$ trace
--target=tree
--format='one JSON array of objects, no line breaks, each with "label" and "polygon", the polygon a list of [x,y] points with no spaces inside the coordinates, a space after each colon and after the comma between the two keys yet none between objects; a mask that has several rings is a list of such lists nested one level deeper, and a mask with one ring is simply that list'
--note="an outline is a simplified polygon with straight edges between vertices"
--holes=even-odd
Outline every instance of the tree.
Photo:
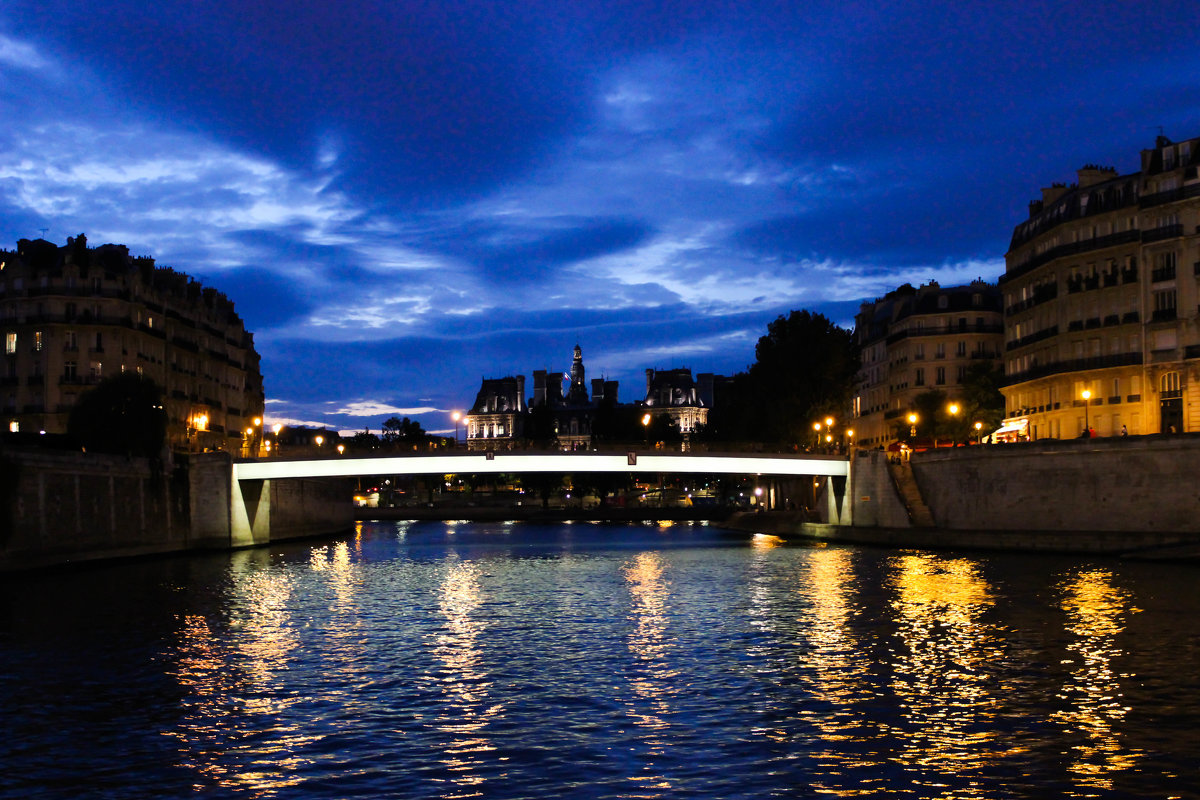
[{"label": "tree", "polygon": [[92,389],[81,396],[71,412],[68,421],[68,434],[87,451],[150,457],[160,456],[165,441],[167,425],[161,390],[153,380],[133,372],[124,372],[103,380]]},{"label": "tree", "polygon": [[968,366],[961,386],[962,402],[964,409],[964,421],[969,424],[973,436],[974,429],[973,424],[977,421],[982,422],[981,433],[988,433],[1000,426],[1005,416],[1005,399],[999,388],[1004,378],[1003,366],[999,363],[989,360],[981,360]]},{"label": "tree", "polygon": [[836,325],[823,315],[802,310],[779,317],[768,325],[767,334],[759,339],[755,349],[756,361],[749,370],[748,392],[742,395],[745,404],[743,412],[757,429],[757,438],[767,441],[798,443],[811,439],[813,419],[829,414],[838,419],[849,406],[859,362],[859,353],[851,332]]},{"label": "tree", "polygon": [[354,452],[368,452],[378,449],[380,445],[380,439],[375,435],[370,433],[368,428],[363,431],[355,433],[348,441],[348,449]]},{"label": "tree", "polygon": [[382,438],[384,445],[390,448],[394,448],[399,445],[410,444],[419,444],[424,442],[426,438],[426,433],[418,422],[411,420],[406,416],[401,419],[393,416],[383,423]]}]

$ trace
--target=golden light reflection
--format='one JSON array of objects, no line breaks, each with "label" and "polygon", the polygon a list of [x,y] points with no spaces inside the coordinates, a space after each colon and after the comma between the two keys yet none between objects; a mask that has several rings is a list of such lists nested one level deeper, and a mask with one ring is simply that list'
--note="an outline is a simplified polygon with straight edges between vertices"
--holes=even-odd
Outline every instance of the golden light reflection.
[{"label": "golden light reflection", "polygon": [[[901,702],[905,723],[892,731],[902,744],[895,758],[928,788],[938,787],[943,797],[985,797],[982,782],[963,780],[982,765],[994,765],[1008,752],[1008,745],[998,739],[995,687],[985,667],[988,661],[1003,654],[1003,633],[982,619],[996,602],[975,560],[913,553],[895,559],[893,610],[898,623],[899,646],[893,668],[892,690]],[[958,778],[954,788],[939,784],[949,777]]]},{"label": "golden light reflection", "polygon": [[445,620],[444,628],[435,636],[435,654],[443,663],[442,677],[448,705],[433,725],[447,737],[442,750],[443,763],[453,776],[453,784],[443,796],[449,798],[482,797],[486,778],[481,769],[488,764],[486,754],[497,749],[483,733],[490,720],[505,711],[502,703],[490,703],[489,696],[492,684],[481,662],[480,638],[486,631],[477,613],[483,602],[479,567],[469,563],[454,563],[449,565],[441,586],[439,609]]},{"label": "golden light reflection", "polygon": [[[861,780],[862,771],[882,767],[880,759],[872,756],[871,749],[846,743],[864,743],[864,729],[869,728],[869,713],[858,710],[870,702],[873,682],[869,667],[870,660],[850,631],[849,623],[855,612],[849,598],[850,589],[856,584],[851,553],[840,549],[813,550],[807,562],[808,568],[799,585],[806,598],[808,611],[798,626],[805,636],[809,653],[803,678],[810,694],[822,707],[806,718],[821,734],[820,743],[814,745],[814,757],[819,767],[809,781],[814,792],[844,797],[875,796],[879,788]],[[844,783],[838,779],[850,775]]]},{"label": "golden light reflection", "polygon": [[1113,584],[1113,575],[1105,569],[1093,569],[1068,578],[1061,586],[1062,595],[1061,606],[1068,616],[1067,631],[1076,638],[1067,645],[1073,656],[1065,662],[1071,665],[1071,680],[1065,683],[1059,697],[1070,705],[1052,716],[1065,725],[1068,733],[1081,740],[1072,747],[1072,760],[1069,767],[1083,785],[1097,789],[1112,789],[1112,775],[1131,770],[1141,754],[1137,749],[1123,747],[1117,732],[1130,709],[1124,702],[1120,682],[1123,677],[1114,670],[1114,660],[1124,654],[1115,639],[1125,628],[1124,618],[1140,611],[1131,605],[1126,594]]},{"label": "golden light reflection", "polygon": [[756,533],[751,537],[751,546],[755,548],[768,549],[780,546],[785,543],[784,539],[775,535]]},{"label": "golden light reflection", "polygon": [[[287,670],[298,639],[290,626],[291,584],[285,576],[263,570],[235,572],[232,592],[238,601],[228,622],[228,629],[215,634],[208,619],[198,614],[182,618],[172,676],[189,692],[181,702],[181,718],[177,727],[166,734],[178,741],[178,763],[195,771],[194,788],[199,792],[216,786],[236,790],[250,797],[275,797],[279,790],[300,784],[309,760],[298,754],[323,737],[304,733],[297,724],[286,722],[288,708],[303,699],[277,691],[278,675]],[[271,730],[272,736],[264,740],[262,730]]]},{"label": "golden light reflection", "polygon": [[627,644],[635,662],[631,687],[633,692],[627,703],[627,714],[637,726],[645,729],[649,761],[643,765],[641,772],[629,777],[639,789],[671,789],[671,783],[658,770],[654,760],[665,755],[670,743],[665,731],[669,726],[670,698],[675,692],[677,672],[671,668],[669,658],[670,643],[668,632],[669,581],[664,577],[665,563],[660,553],[648,551],[640,553],[624,566],[623,572],[630,594],[630,618],[634,625]]}]

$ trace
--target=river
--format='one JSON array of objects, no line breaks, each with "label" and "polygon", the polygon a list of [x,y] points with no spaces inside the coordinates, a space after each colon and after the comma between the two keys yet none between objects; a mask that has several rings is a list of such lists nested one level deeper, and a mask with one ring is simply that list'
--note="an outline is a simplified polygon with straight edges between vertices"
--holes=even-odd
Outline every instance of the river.
[{"label": "river", "polygon": [[699,798],[846,797],[967,798],[1199,796],[1200,598],[1197,566],[1040,555],[957,553],[783,544],[773,537],[737,535],[702,525],[387,523],[362,523],[351,536],[233,553],[164,558],[5,577],[0,595],[0,798],[228,797],[233,798]]}]

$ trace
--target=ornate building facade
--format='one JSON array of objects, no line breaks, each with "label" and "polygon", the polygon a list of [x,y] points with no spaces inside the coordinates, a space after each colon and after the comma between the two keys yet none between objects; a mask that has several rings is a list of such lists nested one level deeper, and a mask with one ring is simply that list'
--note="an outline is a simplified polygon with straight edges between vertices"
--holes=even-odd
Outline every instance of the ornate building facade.
[{"label": "ornate building facade", "polygon": [[466,442],[468,450],[511,450],[520,443],[524,434],[524,421],[527,408],[524,395],[525,387],[525,376],[510,376],[496,379],[484,379],[474,403],[465,418],[466,428]]},{"label": "ornate building facade", "polygon": [[1200,138],[1176,143],[1160,135],[1153,148],[1141,152],[1141,171],[1120,176],[1115,169],[1089,165],[1077,171],[1077,183],[1043,188],[1041,198],[1031,203],[1029,218],[1014,228],[1001,285],[1005,308],[1005,400],[1011,423],[1028,431],[1030,438],[1070,438],[1090,428],[1099,436],[1200,430],[1200,175]]},{"label": "ornate building facade", "polygon": [[907,284],[874,301],[861,304],[853,335],[861,349],[861,363],[853,405],[855,440],[861,446],[872,448],[893,443],[913,407],[916,396],[931,390],[943,390],[952,402],[970,366],[983,360],[1000,363],[1004,335],[1000,292],[995,285],[980,280],[966,285],[943,287],[934,282],[915,288]]},{"label": "ornate building facade", "polygon": [[[681,368],[669,370],[646,369],[646,394],[642,404],[651,418],[665,417],[684,434],[690,434],[708,423],[708,414],[712,402],[711,391],[712,381],[707,381],[710,388],[707,403],[702,396],[701,386],[694,381],[690,368]],[[716,376],[706,373],[697,377],[711,379]]]},{"label": "ornate building facade", "polygon": [[0,386],[0,417],[7,432],[66,433],[68,414],[82,394],[107,376],[131,370],[153,379],[163,390],[168,421],[167,439],[170,446],[245,452],[255,440],[265,404],[262,378],[253,339],[226,296],[172,269],[157,267],[151,257],[132,257],[123,245],[107,244],[91,249],[82,235],[59,247],[45,240],[19,240],[16,251],[0,251],[0,333],[5,338]]}]

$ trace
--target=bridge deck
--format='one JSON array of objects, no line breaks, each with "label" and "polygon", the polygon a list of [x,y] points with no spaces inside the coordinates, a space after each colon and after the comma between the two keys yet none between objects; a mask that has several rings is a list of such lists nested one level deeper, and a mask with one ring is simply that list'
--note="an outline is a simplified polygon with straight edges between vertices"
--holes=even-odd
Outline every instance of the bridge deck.
[{"label": "bridge deck", "polygon": [[631,453],[496,453],[492,456],[479,452],[429,456],[371,457],[343,457],[304,460],[266,459],[233,463],[235,480],[251,480],[311,477],[351,477],[365,475],[386,475],[532,473],[673,473],[740,474],[784,476],[848,476],[849,460],[843,456],[738,455]]}]

